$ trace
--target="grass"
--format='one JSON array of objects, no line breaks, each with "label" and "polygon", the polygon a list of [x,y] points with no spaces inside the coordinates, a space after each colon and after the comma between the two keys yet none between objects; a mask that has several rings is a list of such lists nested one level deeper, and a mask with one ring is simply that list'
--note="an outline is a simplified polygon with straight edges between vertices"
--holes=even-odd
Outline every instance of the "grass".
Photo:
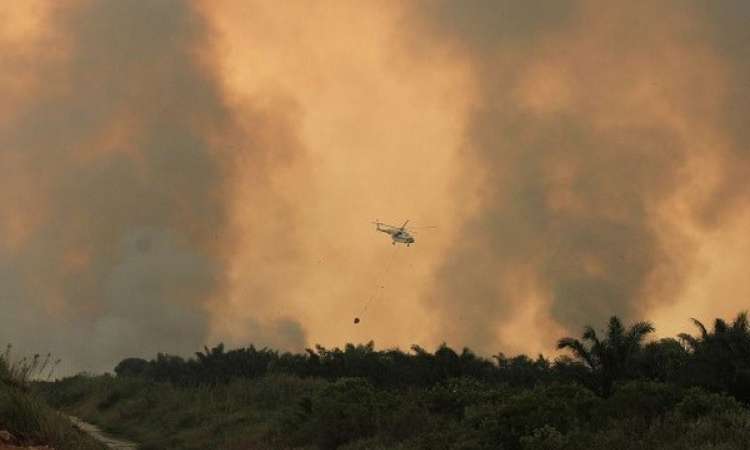
[{"label": "grass", "polygon": [[0,354],[0,428],[11,432],[21,443],[29,445],[48,445],[60,450],[104,450],[104,446],[73,426],[68,419],[48,407],[43,399],[30,386],[31,378],[39,375],[48,368],[49,356],[41,365],[38,355],[30,360],[23,359],[16,363],[10,363],[10,351],[12,347],[8,346],[3,354]]},{"label": "grass", "polygon": [[81,417],[109,431],[140,443],[143,450],[171,448],[190,450],[222,448],[276,448],[272,424],[279,420],[282,412],[296,405],[300,398],[313,395],[322,389],[326,383],[320,380],[301,379],[295,376],[277,375],[255,379],[237,380],[225,386],[176,387],[169,384],[131,378],[116,378],[105,375],[96,377],[75,376],[55,383],[42,383],[48,400],[71,414]]},{"label": "grass", "polygon": [[32,379],[44,379],[49,380],[52,376],[55,370],[61,361],[57,358],[53,363],[51,353],[48,353],[43,360],[39,354],[35,354],[31,359],[25,357],[15,362],[11,356],[13,345],[8,343],[4,351],[1,355],[0,353],[0,358],[4,363],[2,369],[0,369],[0,376],[7,382],[28,386]]}]

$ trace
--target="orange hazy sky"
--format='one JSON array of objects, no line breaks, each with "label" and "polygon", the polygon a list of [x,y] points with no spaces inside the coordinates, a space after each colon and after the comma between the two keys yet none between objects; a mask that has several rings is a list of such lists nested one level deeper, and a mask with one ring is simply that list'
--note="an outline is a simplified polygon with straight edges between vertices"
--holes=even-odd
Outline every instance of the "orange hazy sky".
[{"label": "orange hazy sky", "polygon": [[[690,318],[729,317],[748,307],[750,285],[745,274],[750,257],[750,154],[747,149],[750,114],[748,6],[741,2],[557,2],[342,1],[272,2],[250,0],[125,2],[36,0],[0,6],[0,177],[0,287],[5,311],[0,319],[0,339],[30,353],[52,351],[64,359],[64,371],[109,370],[124,356],[153,357],[158,351],[189,354],[207,344],[268,346],[288,350],[374,341],[378,347],[467,346],[483,354],[552,353],[557,339],[617,314],[628,320],[652,320],[660,338],[691,330]],[[419,232],[416,245],[395,247],[369,223],[375,221],[437,227]]]}]

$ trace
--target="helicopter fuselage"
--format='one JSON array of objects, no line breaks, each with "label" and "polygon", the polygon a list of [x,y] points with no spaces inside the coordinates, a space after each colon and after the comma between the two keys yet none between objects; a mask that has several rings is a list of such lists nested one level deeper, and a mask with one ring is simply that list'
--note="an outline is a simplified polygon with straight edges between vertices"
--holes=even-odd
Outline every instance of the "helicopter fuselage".
[{"label": "helicopter fuselage", "polygon": [[397,231],[391,234],[392,239],[394,244],[398,242],[399,243],[403,243],[408,246],[416,241],[413,236],[407,232],[403,231]]}]

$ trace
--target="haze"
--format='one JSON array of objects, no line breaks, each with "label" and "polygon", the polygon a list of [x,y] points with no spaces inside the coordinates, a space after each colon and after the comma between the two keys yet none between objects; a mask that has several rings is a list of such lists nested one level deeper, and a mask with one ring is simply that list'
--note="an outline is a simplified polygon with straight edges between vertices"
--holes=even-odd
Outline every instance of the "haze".
[{"label": "haze", "polygon": [[[474,1],[178,1],[33,0],[0,5],[0,305],[0,344],[12,343],[18,355],[50,352],[63,360],[59,373],[111,370],[121,358],[166,352],[186,355],[219,342],[296,351],[318,344],[333,346],[374,340],[378,347],[469,347],[482,355],[551,352],[557,339],[617,314],[627,320],[652,320],[660,337],[691,329],[690,318],[728,317],[747,307],[750,211],[750,90],[750,7],[744,2]],[[369,223],[374,220],[438,227],[418,234],[416,246],[397,248],[393,266],[381,286],[378,280],[395,247]],[[358,325],[352,323],[372,297]]]}]

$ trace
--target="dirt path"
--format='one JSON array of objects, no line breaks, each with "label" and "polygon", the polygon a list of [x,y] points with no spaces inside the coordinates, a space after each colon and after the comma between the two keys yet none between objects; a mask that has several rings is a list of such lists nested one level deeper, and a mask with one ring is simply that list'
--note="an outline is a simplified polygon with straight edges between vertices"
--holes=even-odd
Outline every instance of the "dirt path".
[{"label": "dirt path", "polygon": [[[112,449],[127,450],[137,450],[137,444],[132,442],[121,440],[113,437],[105,433],[98,427],[73,416],[67,416],[73,424],[94,438],[103,443]],[[4,450],[1,447],[0,450]]]}]

